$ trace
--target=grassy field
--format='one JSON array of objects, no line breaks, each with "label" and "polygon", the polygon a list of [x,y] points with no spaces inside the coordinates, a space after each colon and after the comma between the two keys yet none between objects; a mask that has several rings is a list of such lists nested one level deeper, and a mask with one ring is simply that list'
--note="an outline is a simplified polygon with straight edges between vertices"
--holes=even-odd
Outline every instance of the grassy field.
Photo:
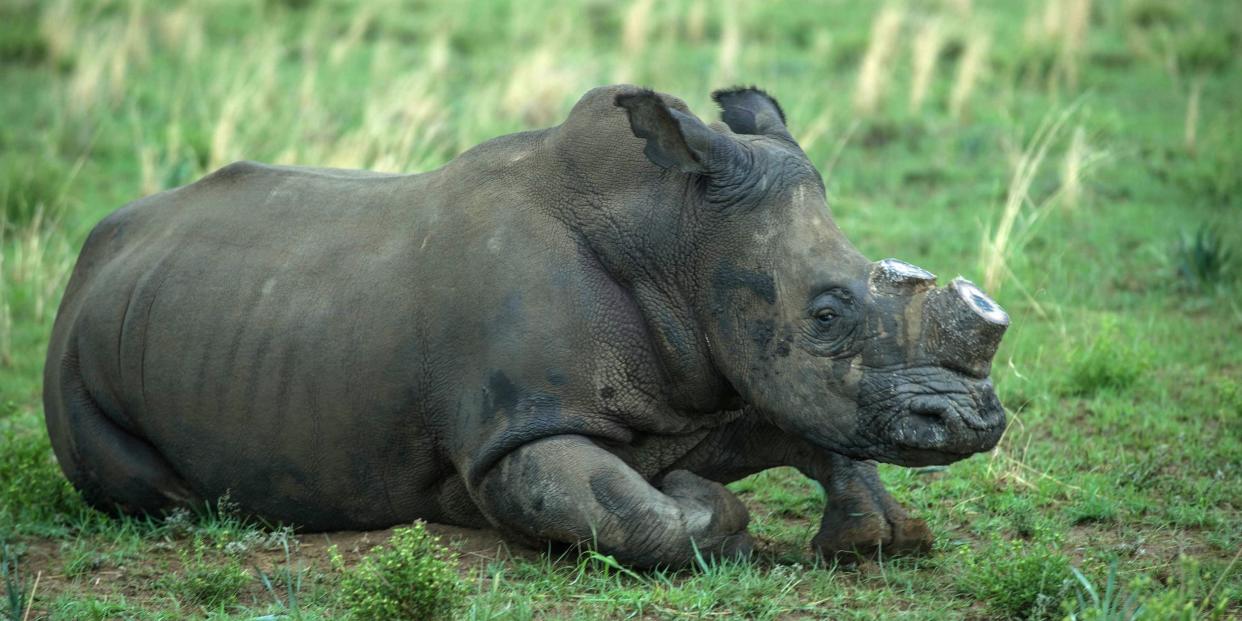
[{"label": "grassy field", "polygon": [[[476,619],[579,618],[1017,618],[1150,619],[1239,618],[1242,606],[1242,280],[1242,3],[1213,0],[805,2],[584,2],[462,0],[458,2],[0,0],[0,543],[3,549],[0,619],[336,619],[359,609],[364,596],[466,593],[452,616]],[[40,392],[44,347],[61,291],[86,232],[105,214],[136,197],[180,185],[235,159],[411,172],[429,170],[488,137],[558,123],[588,87],[623,80],[683,96],[702,118],[714,117],[709,91],[736,83],[759,84],[782,101],[792,131],[827,178],[832,211],[843,230],[870,258],[900,257],[948,278],[961,273],[994,294],[1014,318],[994,371],[1012,423],[997,449],[943,469],[880,468],[896,497],[931,524],[938,541],[933,556],[836,567],[817,562],[808,548],[822,509],[822,491],[790,470],[769,471],[733,485],[751,510],[761,552],[754,561],[636,574],[603,557],[560,558],[506,546],[492,533],[430,526],[457,555],[436,588],[417,567],[368,583],[385,552],[367,553],[391,533],[304,534],[243,523],[225,507],[201,516],[114,520],[85,508],[54,463],[42,421]]]}]

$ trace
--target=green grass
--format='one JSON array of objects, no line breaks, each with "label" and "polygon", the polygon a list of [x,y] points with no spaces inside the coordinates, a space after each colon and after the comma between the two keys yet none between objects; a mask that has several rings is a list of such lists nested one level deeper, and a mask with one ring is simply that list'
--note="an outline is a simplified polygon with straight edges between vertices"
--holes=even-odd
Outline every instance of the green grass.
[{"label": "green grass", "polygon": [[227,557],[216,559],[206,553],[206,544],[202,538],[195,538],[192,543],[193,553],[180,552],[180,569],[166,576],[159,581],[158,587],[176,596],[184,601],[210,609],[235,603],[239,593],[253,578],[236,558]]},{"label": "green grass", "polygon": [[[871,33],[882,4],[831,0],[790,3],[488,1],[367,4],[342,0],[188,2],[6,0],[0,8],[0,538],[7,546],[6,615],[34,590],[33,619],[338,618],[347,613],[339,588],[380,537],[345,551],[344,567],[333,567],[321,535],[295,535],[245,522],[224,506],[158,519],[112,519],[88,509],[59,474],[41,421],[41,376],[48,331],[77,250],[93,223],[132,198],[186,183],[233,159],[406,171],[428,171],[488,137],[560,121],[582,91],[623,79],[680,95],[703,117],[713,117],[708,92],[737,82],[758,84],[781,99],[791,130],[826,176],[834,216],[852,241],[871,258],[899,257],[949,278],[959,273],[989,287],[1014,320],[995,362],[995,382],[1013,422],[997,450],[942,469],[880,468],[889,488],[937,535],[936,553],[923,559],[885,559],[848,570],[822,565],[808,551],[823,503],[823,491],[788,468],[771,471],[732,485],[752,511],[760,552],[755,561],[702,566],[681,572],[632,573],[604,558],[462,553],[457,572],[468,588],[462,618],[981,618],[1227,618],[1242,615],[1242,387],[1242,306],[1238,279],[1242,230],[1242,4],[1205,0],[1096,0],[1078,22],[1070,0],[1041,3],[936,1],[896,3],[900,25],[871,84],[860,84],[860,67],[886,46]],[[934,60],[922,102],[910,101],[915,72]],[[936,19],[940,38],[918,62],[917,41]],[[865,87],[879,92],[870,105],[856,107],[854,94]],[[989,43],[975,75],[968,60],[985,38]]]}]

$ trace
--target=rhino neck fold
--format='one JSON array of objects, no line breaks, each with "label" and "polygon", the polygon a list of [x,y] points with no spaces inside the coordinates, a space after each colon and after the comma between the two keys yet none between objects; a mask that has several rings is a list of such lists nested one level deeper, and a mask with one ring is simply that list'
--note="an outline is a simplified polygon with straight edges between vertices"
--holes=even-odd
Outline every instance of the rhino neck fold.
[{"label": "rhino neck fold", "polygon": [[669,402],[676,408],[689,411],[716,412],[736,406],[736,393],[714,364],[709,343],[693,311],[697,250],[694,207],[690,197],[696,179],[671,171],[661,172],[646,164],[633,170],[600,169],[600,163],[564,156],[552,158],[559,164],[549,176],[557,181],[543,185],[550,198],[543,202],[551,216],[572,231],[583,248],[583,260],[592,262],[630,295],[650,335],[650,343],[661,363]]}]

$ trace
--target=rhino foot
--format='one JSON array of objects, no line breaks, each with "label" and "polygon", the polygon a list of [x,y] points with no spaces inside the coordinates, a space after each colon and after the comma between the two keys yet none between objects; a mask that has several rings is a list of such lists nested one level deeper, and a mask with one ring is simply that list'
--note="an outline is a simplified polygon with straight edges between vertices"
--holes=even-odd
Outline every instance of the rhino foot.
[{"label": "rhino foot", "polygon": [[750,558],[754,550],[754,540],[748,531],[743,531],[729,536],[723,539],[717,548],[711,555],[712,558],[721,559],[738,560],[742,560]]},{"label": "rhino foot", "polygon": [[698,559],[745,556],[753,546],[746,529],[750,517],[744,504],[723,485],[685,470],[673,470],[653,485],[621,459],[583,436],[563,435],[539,439],[510,452],[487,472],[478,488],[481,507],[490,522],[511,538],[538,544],[553,542],[590,547],[623,563],[641,567],[685,567]]},{"label": "rhino foot", "polygon": [[923,520],[911,517],[906,511],[887,491],[879,479],[874,463],[853,461],[842,458],[835,463],[829,482],[826,486],[827,502],[820,530],[811,543],[815,552],[825,558],[846,564],[855,564],[861,559],[905,555],[924,555],[931,551],[933,539],[930,529]]},{"label": "rhino foot", "polygon": [[665,476],[659,488],[679,505],[694,544],[705,559],[738,559],[750,557],[755,543],[747,530],[750,515],[744,504],[731,492],[719,483],[705,479],[686,470],[676,470]]}]

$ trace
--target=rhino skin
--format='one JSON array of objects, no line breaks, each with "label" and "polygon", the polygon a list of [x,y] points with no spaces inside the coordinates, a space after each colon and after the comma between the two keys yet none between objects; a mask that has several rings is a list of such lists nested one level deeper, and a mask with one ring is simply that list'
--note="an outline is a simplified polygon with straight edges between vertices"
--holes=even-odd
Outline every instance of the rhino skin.
[{"label": "rhino skin", "polygon": [[714,93],[724,123],[704,124],[676,97],[629,86],[591,89],[560,126],[499,137],[472,148],[438,170],[412,176],[234,162],[195,183],[132,202],[100,221],[86,240],[59,309],[45,365],[45,420],[60,467],[90,505],[112,512],[155,514],[228,496],[247,514],[312,530],[375,529],[418,520],[491,528],[528,545],[589,545],[634,566],[684,566],[699,550],[716,556],[748,553],[747,509],[723,484],[771,467],[792,466],[823,485],[828,500],[814,549],[831,556],[926,551],[930,532],[892,499],[877,477],[875,460],[909,466],[949,463],[996,445],[1006,417],[987,376],[1008,316],[965,280],[936,288],[932,274],[896,260],[870,262],[849,243],[831,218],[821,177],[787,130],[779,104],[761,90],[741,87]]}]

